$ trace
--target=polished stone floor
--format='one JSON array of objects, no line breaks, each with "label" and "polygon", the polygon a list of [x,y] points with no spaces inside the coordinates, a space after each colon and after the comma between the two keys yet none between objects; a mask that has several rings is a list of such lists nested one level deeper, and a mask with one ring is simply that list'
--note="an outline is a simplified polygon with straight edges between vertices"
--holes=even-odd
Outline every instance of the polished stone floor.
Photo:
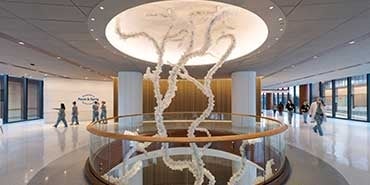
[{"label": "polished stone floor", "polygon": [[0,134],[0,183],[6,181],[6,185],[22,185],[27,184],[32,177],[41,169],[60,157],[88,144],[88,133],[86,130],[87,123],[82,123],[82,125],[65,128],[62,126],[56,129],[50,124],[46,124],[42,121],[29,121],[31,122],[26,122],[4,125],[4,134]]},{"label": "polished stone floor", "polygon": [[[290,127],[286,135],[287,136],[288,144],[303,150],[321,159],[339,171],[351,185],[359,185],[370,184],[370,122],[361,122],[338,119],[332,119],[328,118],[326,123],[325,121],[323,125],[324,136],[320,136],[312,131],[313,123],[304,124],[302,116],[298,114],[295,114],[293,123]],[[287,124],[287,116],[285,113],[283,117],[278,116],[275,118],[282,120]],[[268,111],[264,114],[272,117],[272,112]]]},{"label": "polished stone floor", "polygon": [[[7,185],[16,185],[27,184],[34,181],[33,177],[42,177],[45,184],[65,184],[61,182],[50,181],[49,177],[55,176],[49,169],[59,169],[58,174],[62,177],[82,172],[74,172],[84,161],[84,157],[88,154],[83,152],[88,144],[88,134],[85,128],[87,123],[83,123],[82,125],[65,128],[52,128],[50,124],[44,124],[42,120],[4,125],[4,135],[0,135],[0,184],[5,181]],[[324,169],[339,171],[351,185],[361,185],[370,183],[370,130],[369,123],[334,119],[329,119],[324,125],[324,136],[321,137],[313,133],[311,124],[306,125],[301,122],[301,117],[296,115],[295,120],[286,135],[289,143],[292,147],[288,150],[288,157],[298,159],[293,161],[292,162],[293,175],[295,173],[303,176],[296,178],[291,178],[288,185],[306,185],[307,182],[305,178],[312,179],[310,175],[304,176],[304,172],[299,174],[297,165],[304,166],[308,164],[317,164],[316,170],[322,170],[322,165],[331,164]],[[59,167],[58,159],[68,159],[80,161],[73,163],[65,163]],[[300,158],[300,152],[311,154],[313,160],[305,160],[305,157]],[[316,168],[307,167],[305,171],[312,171]],[[276,118],[286,120],[286,116]],[[323,173],[328,179],[332,176]],[[338,178],[337,174],[332,175],[333,178]],[[271,112],[266,112],[266,115],[271,116]],[[75,182],[84,179],[77,178]],[[294,161],[298,162],[294,168]],[[73,165],[66,168],[67,164]],[[315,180],[319,182],[320,178]]]}]

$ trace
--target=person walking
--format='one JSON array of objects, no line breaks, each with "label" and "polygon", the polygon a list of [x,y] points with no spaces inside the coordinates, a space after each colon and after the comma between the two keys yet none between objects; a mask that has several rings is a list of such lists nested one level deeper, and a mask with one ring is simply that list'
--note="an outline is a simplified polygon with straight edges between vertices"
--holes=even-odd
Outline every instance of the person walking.
[{"label": "person walking", "polygon": [[317,99],[316,97],[316,101],[311,104],[310,113],[311,118],[316,122],[316,124],[313,128],[313,130],[316,134],[318,132],[320,136],[323,136],[322,126],[321,128],[322,123],[326,120],[326,116],[325,112],[326,110],[325,105],[322,99],[318,97]]},{"label": "person walking", "polygon": [[316,101],[312,103],[309,111],[310,117],[314,119],[315,122],[316,120],[316,124],[313,128],[313,130],[316,134],[318,132],[320,136],[324,136],[323,135],[322,127],[321,126],[323,122],[326,118],[325,111],[325,105],[321,99],[322,98],[316,98]]},{"label": "person walking", "polygon": [[68,127],[67,122],[65,118],[65,107],[64,103],[61,103],[60,106],[60,108],[55,108],[55,110],[59,110],[58,115],[57,121],[55,125],[54,126],[56,129],[58,125],[61,121],[63,122],[65,127]]},{"label": "person walking", "polygon": [[300,110],[303,115],[304,123],[307,124],[308,113],[310,108],[310,106],[307,101],[304,101],[300,109]]},{"label": "person walking", "polygon": [[282,102],[280,102],[277,107],[278,108],[279,116],[282,116],[282,113],[284,109],[284,106]]},{"label": "person walking", "polygon": [[107,124],[107,119],[106,121],[107,117],[107,113],[106,104],[105,106],[106,102],[104,101],[102,101],[102,104],[100,110],[101,108],[100,119],[101,120],[102,120],[104,124]]},{"label": "person walking", "polygon": [[74,121],[76,125],[79,125],[78,116],[78,108],[75,101],[71,104],[73,104],[72,109],[72,115],[71,124],[69,125],[73,125]]},{"label": "person walking", "polygon": [[99,121],[99,105],[97,101],[96,100],[92,106],[92,122]]},{"label": "person walking", "polygon": [[277,115],[276,114],[277,108],[277,106],[274,102],[273,107],[273,116]]},{"label": "person walking", "polygon": [[293,112],[295,111],[295,105],[291,102],[293,101],[289,100],[288,101],[285,107],[286,107],[286,108],[288,112],[288,118],[289,124],[293,124],[292,123]]}]

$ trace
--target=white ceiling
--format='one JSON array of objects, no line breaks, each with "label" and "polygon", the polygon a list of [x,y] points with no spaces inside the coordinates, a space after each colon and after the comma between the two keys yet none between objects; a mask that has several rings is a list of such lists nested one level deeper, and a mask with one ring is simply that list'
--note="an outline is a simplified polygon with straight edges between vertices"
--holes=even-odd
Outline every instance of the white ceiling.
[{"label": "white ceiling", "polygon": [[[229,77],[233,71],[252,70],[257,71],[258,75],[264,76],[263,83],[264,87],[271,88],[315,81],[325,80],[370,72],[370,0],[272,0],[285,14],[287,18],[286,31],[277,43],[260,53],[243,60],[226,63],[224,67],[217,73],[217,77]],[[88,26],[88,17],[93,8],[102,0],[0,0],[0,73],[5,73],[16,76],[22,76],[26,74],[35,78],[42,78],[45,73],[62,77],[85,79],[83,78],[104,80],[112,76],[116,76],[118,71],[145,71],[146,67],[154,65],[145,62],[135,61],[106,49],[91,37]],[[199,77],[205,74],[209,66],[189,67],[190,72]],[[242,0],[233,0],[233,2],[245,2]],[[18,44],[19,41],[23,41],[25,45]],[[354,44],[349,44],[351,40],[355,40]],[[35,66],[29,64],[34,62]],[[315,60],[314,56],[319,56]]]}]

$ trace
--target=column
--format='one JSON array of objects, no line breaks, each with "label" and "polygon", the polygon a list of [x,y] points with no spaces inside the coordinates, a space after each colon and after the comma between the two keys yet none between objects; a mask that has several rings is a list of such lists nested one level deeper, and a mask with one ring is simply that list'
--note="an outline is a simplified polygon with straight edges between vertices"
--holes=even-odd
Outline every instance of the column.
[{"label": "column", "polygon": [[[143,77],[142,73],[138,72],[133,72],[125,71],[118,73],[118,112],[119,116],[135,114],[142,114],[143,112],[143,85]],[[136,117],[131,117],[123,119],[119,119],[119,124],[121,128],[127,126],[133,127],[137,126],[142,122],[141,116],[134,116]]]},{"label": "column", "polygon": [[[299,103],[298,107],[300,107],[305,101],[309,102],[309,85],[307,84],[303,85],[300,85],[299,88]],[[300,112],[300,109],[299,110]]]},{"label": "column", "polygon": [[266,110],[271,110],[273,107],[273,94],[271,93],[266,93]]},{"label": "column", "polygon": [[[256,115],[257,111],[256,111],[258,105],[256,100],[260,101],[261,88],[260,79],[256,79],[256,72],[252,71],[243,71],[239,72],[236,72],[231,75],[232,81],[232,113],[239,113],[243,114]],[[238,185],[253,185],[255,180],[257,176],[257,170],[254,166],[248,165],[246,172],[242,177]],[[245,119],[244,117],[232,116],[232,122],[233,126],[247,126],[250,131],[251,132],[255,131],[256,119],[249,118]],[[232,167],[233,173],[240,168],[240,163],[233,162]],[[257,98],[257,91],[259,96]]]},{"label": "column", "polygon": [[255,115],[256,113],[256,72],[252,71],[243,71],[241,72],[235,72],[231,75],[232,81],[232,113],[236,113],[247,114]]}]

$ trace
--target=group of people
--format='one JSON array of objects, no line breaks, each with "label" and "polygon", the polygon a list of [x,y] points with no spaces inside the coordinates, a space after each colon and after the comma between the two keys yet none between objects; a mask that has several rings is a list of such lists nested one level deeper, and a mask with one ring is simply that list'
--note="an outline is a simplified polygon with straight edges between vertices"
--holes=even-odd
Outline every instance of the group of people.
[{"label": "group of people", "polygon": [[[103,123],[107,124],[107,113],[106,102],[104,101],[101,102],[101,107],[97,101],[95,101],[92,106],[92,122],[99,121],[99,120],[103,121]],[[63,122],[65,127],[68,127],[66,119],[65,108],[66,110],[64,103],[60,103],[60,108],[56,108],[54,109],[58,110],[58,116],[55,126],[54,124],[55,129],[59,124],[61,122]],[[74,125],[79,125],[78,112],[77,102],[76,104],[75,100],[72,104],[71,125],[76,124]],[[100,120],[99,117],[99,106],[101,111],[100,114]]]},{"label": "group of people", "polygon": [[[312,119],[311,123],[312,122],[316,122],[316,124],[313,128],[313,131],[321,136],[323,136],[323,132],[321,126],[324,120],[326,120],[325,109],[325,105],[322,99],[318,97],[315,100],[310,106],[306,100],[302,105],[301,104],[300,111],[303,116],[303,120],[305,124],[309,123],[307,121],[309,115]],[[292,120],[293,114],[295,111],[296,107],[292,101],[288,100],[286,105],[285,106],[286,109],[288,113],[288,120],[289,124],[292,124]],[[278,105],[274,104],[273,107],[273,112],[275,117],[276,112],[278,111],[281,117],[284,110],[284,105],[281,101]]]}]

